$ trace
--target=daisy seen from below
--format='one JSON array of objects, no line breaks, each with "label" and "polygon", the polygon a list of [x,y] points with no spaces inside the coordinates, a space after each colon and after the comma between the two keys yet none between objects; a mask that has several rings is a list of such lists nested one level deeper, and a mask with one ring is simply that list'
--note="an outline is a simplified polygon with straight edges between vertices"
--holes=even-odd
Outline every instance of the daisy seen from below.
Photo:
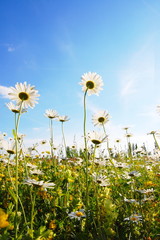
[{"label": "daisy seen from below", "polygon": [[93,114],[92,121],[95,127],[96,125],[101,126],[102,126],[108,122],[109,121],[109,117],[110,117],[109,113],[108,113],[105,111],[99,111],[99,112],[94,115]]},{"label": "daisy seen from below", "polygon": [[8,154],[15,154],[16,152],[16,145],[14,140],[9,141],[3,140],[2,145],[5,150],[6,150]]},{"label": "daisy seen from below", "polygon": [[107,137],[108,136],[101,133],[93,131],[94,132],[89,133],[88,135],[89,139],[93,144],[98,145],[105,141]]},{"label": "daisy seen from below", "polygon": [[58,117],[58,121],[63,122],[69,121],[69,120],[68,116],[64,115],[65,116],[60,116]]},{"label": "daisy seen from below", "polygon": [[18,105],[13,104],[15,103],[10,102],[6,104],[6,105],[10,111],[11,111],[16,114],[19,113],[24,113],[28,111],[24,108],[20,109],[20,106]]},{"label": "daisy seen from below", "polygon": [[49,118],[52,119],[53,119],[58,117],[58,115],[57,111],[56,111],[52,109],[47,109],[45,112],[44,116]]},{"label": "daisy seen from below", "polygon": [[88,95],[93,95],[91,94],[99,95],[99,93],[102,89],[103,83],[103,81],[100,75],[94,72],[87,72],[89,73],[85,73],[82,75],[80,85],[82,85],[82,91],[85,92],[87,91]]},{"label": "daisy seen from below", "polygon": [[33,108],[37,102],[39,96],[38,92],[35,88],[35,86],[32,86],[26,82],[22,83],[18,83],[14,86],[16,87],[10,87],[10,92],[7,94],[9,95],[11,100],[16,101],[17,105],[21,105],[22,103],[22,107],[26,108],[30,107]]}]

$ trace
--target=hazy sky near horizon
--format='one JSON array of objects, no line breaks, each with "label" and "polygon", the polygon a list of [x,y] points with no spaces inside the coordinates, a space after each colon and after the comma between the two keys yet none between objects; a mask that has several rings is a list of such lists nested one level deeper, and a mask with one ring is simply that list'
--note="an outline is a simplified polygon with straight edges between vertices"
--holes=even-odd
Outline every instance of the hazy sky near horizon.
[{"label": "hazy sky near horizon", "polygon": [[[39,102],[34,109],[28,109],[27,113],[22,116],[20,124],[20,132],[26,134],[26,141],[30,142],[42,139],[49,139],[48,119],[43,116],[46,109],[54,109],[61,115],[66,115],[71,119],[64,125],[67,143],[72,144],[74,137],[78,141],[83,137],[83,93],[79,84],[81,76],[86,72],[96,72],[101,75],[104,82],[104,87],[99,96],[87,96],[87,131],[96,130],[91,121],[92,114],[100,110],[107,110],[111,116],[110,122],[106,126],[110,139],[121,138],[124,136],[123,126],[132,126],[129,130],[134,136],[134,141],[148,142],[152,141],[147,133],[160,128],[160,117],[156,111],[156,107],[160,102],[160,6],[160,0],[90,0],[86,1],[82,0],[23,0],[6,0],[1,2],[0,11],[0,110],[0,132],[7,132],[8,136],[12,136],[12,130],[14,126],[14,116],[5,105],[9,101],[7,93],[9,87],[14,86],[18,82],[26,82],[35,86],[40,95]],[[55,143],[61,141],[61,123],[54,121],[54,131]]]}]

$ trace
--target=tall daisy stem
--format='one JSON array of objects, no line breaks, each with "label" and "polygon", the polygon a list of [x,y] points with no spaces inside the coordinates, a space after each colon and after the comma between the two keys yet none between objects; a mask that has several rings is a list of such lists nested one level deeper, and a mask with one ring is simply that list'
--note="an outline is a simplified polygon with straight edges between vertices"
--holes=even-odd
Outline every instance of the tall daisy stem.
[{"label": "tall daisy stem", "polygon": [[86,188],[85,199],[86,215],[86,231],[88,231],[88,212],[89,198],[88,194],[89,190],[88,177],[88,152],[87,143],[86,128],[86,97],[88,89],[88,87],[84,94],[84,123],[83,128],[84,132],[84,136],[85,152],[85,167],[86,183]]},{"label": "tall daisy stem", "polygon": [[[49,123],[50,131],[50,141],[51,151],[51,155],[52,161],[54,156],[53,149],[54,145],[53,138],[53,122],[51,118]],[[55,166],[55,163],[54,164]]]},{"label": "tall daisy stem", "polygon": [[63,141],[65,152],[66,158],[67,156],[67,151],[65,137],[64,132],[64,128],[63,123],[65,122],[62,122],[61,127],[62,131]]},{"label": "tall daisy stem", "polygon": [[111,157],[111,152],[110,154],[109,144],[108,137],[106,133],[106,130],[104,124],[103,125],[102,124],[105,136],[107,136],[107,148],[110,159]]},{"label": "tall daisy stem", "polygon": [[17,220],[18,214],[18,204],[19,194],[18,177],[19,166],[18,149],[18,131],[20,119],[22,107],[23,102],[22,100],[20,107],[20,111],[19,111],[17,119],[16,120],[16,115],[15,118],[15,137],[14,135],[15,140],[15,144],[16,158],[16,178],[15,183],[16,199],[16,206],[15,217],[14,221],[15,235],[15,240],[17,239],[18,231],[18,218]]}]

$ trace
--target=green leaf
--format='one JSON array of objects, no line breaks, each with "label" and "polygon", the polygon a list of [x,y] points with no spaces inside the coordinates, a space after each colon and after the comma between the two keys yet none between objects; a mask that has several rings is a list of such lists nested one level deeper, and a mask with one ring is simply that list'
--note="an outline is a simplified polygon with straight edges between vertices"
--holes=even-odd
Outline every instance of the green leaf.
[{"label": "green leaf", "polygon": [[15,140],[17,135],[15,129],[12,129],[12,133]]}]

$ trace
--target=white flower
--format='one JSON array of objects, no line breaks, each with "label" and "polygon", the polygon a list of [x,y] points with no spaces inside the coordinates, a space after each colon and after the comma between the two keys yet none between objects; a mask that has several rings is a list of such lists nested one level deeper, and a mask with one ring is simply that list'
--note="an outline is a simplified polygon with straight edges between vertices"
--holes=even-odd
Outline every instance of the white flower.
[{"label": "white flower", "polygon": [[43,145],[47,143],[47,141],[45,140],[43,140],[39,142],[41,143],[39,144]]},{"label": "white flower", "polygon": [[127,220],[133,222],[137,222],[142,220],[142,216],[137,214],[134,214],[129,217],[124,219],[126,221]]},{"label": "white flower", "polygon": [[106,136],[103,134],[98,132],[92,131],[94,132],[89,133],[89,138],[92,143],[96,145],[98,145],[105,141],[107,137],[108,136]]},{"label": "white flower", "polygon": [[88,95],[93,95],[91,94],[99,95],[100,90],[102,90],[103,82],[101,76],[94,72],[87,72],[89,73],[84,73],[81,78],[82,82],[81,80],[80,85],[82,85],[82,91],[85,92],[86,92],[87,89],[87,91]]},{"label": "white flower", "polygon": [[106,160],[97,158],[98,159],[94,159],[95,166],[96,165],[105,166],[106,164]]},{"label": "white flower", "polygon": [[124,201],[130,203],[139,203],[134,199],[130,199],[124,198]]},{"label": "white flower", "polygon": [[96,126],[97,125],[102,126],[109,121],[109,117],[111,117],[108,115],[110,114],[105,111],[99,111],[99,112],[94,115],[93,114],[92,120],[94,125]]},{"label": "white flower", "polygon": [[144,190],[146,189],[139,190],[135,190],[138,192],[142,194],[144,194],[153,193],[154,191],[154,189],[152,187],[151,189],[148,189]]},{"label": "white flower", "polygon": [[127,174],[132,177],[133,176],[134,177],[138,177],[142,175],[140,173],[136,171],[133,171]]},{"label": "white flower", "polygon": [[2,146],[7,152],[7,153],[11,154],[15,154],[16,152],[16,148],[15,141],[13,140],[9,141],[3,140],[2,142]]},{"label": "white flower", "polygon": [[72,212],[67,215],[72,219],[75,219],[82,220],[80,219],[86,217],[85,213],[83,209],[81,209],[78,211]]},{"label": "white flower", "polygon": [[69,120],[68,116],[64,116],[66,115],[62,116],[59,116],[58,119],[60,122],[64,122],[69,121]]},{"label": "white flower", "polygon": [[51,119],[59,117],[58,116],[58,115],[57,111],[56,111],[52,109],[48,109],[47,111],[46,109],[44,116],[50,118]]},{"label": "white flower", "polygon": [[18,83],[15,85],[15,89],[14,87],[10,87],[10,91],[12,92],[7,93],[10,95],[10,99],[16,101],[16,102],[19,106],[22,102],[22,106],[25,108],[29,107],[33,108],[37,102],[39,95],[37,90],[35,90],[35,87],[30,85],[25,82],[23,83]]},{"label": "white flower", "polygon": [[[18,105],[16,105],[11,102],[7,103],[6,105],[10,111],[14,112],[15,113],[20,113],[20,106]],[[23,113],[27,112],[27,110],[23,108],[21,109],[21,113]]]},{"label": "white flower", "polygon": [[97,175],[97,173],[93,173],[92,175],[95,182],[97,182],[100,186],[105,187],[110,185],[110,184],[106,176],[101,174]]},{"label": "white flower", "polygon": [[33,175],[43,175],[44,174],[41,170],[37,169],[33,169],[35,170],[30,170],[30,174]]},{"label": "white flower", "polygon": [[27,167],[29,167],[33,169],[36,169],[37,167],[37,166],[30,163],[27,163]]},{"label": "white flower", "polygon": [[44,182],[43,180],[39,181],[37,181],[34,179],[25,179],[24,182],[24,184],[31,185],[44,188],[44,189],[47,188],[54,188],[55,184],[56,183],[48,182]]}]

